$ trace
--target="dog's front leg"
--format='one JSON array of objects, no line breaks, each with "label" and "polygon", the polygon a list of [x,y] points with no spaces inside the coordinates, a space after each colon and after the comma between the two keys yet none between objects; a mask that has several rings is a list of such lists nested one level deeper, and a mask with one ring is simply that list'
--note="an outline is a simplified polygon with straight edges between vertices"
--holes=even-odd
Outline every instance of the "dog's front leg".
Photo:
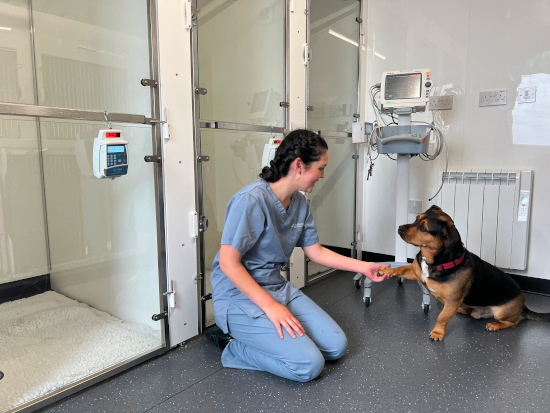
[{"label": "dog's front leg", "polygon": [[438,317],[436,324],[430,334],[430,340],[435,341],[441,341],[444,339],[446,326],[453,316],[457,313],[461,303],[458,301],[445,301],[443,310],[441,312]]},{"label": "dog's front leg", "polygon": [[388,267],[378,270],[378,277],[386,274],[390,274],[395,277],[400,277],[411,280],[419,280],[416,274],[415,267],[412,263],[408,265],[402,266],[394,268],[390,268]]}]

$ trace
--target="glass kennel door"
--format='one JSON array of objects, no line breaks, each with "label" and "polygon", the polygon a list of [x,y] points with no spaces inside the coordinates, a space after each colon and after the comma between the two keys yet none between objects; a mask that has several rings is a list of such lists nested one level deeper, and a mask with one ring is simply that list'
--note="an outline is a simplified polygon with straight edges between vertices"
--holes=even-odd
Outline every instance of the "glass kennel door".
[{"label": "glass kennel door", "polygon": [[[151,116],[151,91],[139,83],[142,78],[150,78],[149,1],[11,0],[0,2],[0,369],[0,412],[14,411],[46,404],[80,388],[166,350],[164,319],[153,321],[152,315],[163,315],[162,280],[159,268],[159,201],[157,184],[158,164],[144,162],[144,156],[158,154],[154,129],[147,124],[145,116]],[[121,132],[128,145],[128,174],[115,179],[97,179],[92,170],[94,140],[100,130],[110,127]],[[111,124],[102,118],[119,121]]]},{"label": "glass kennel door", "polygon": [[197,167],[199,186],[199,213],[208,223],[207,230],[201,233],[201,271],[203,275],[200,286],[202,326],[208,326],[214,323],[212,308],[210,279],[212,262],[219,249],[224,222],[225,209],[230,198],[242,187],[258,179],[264,147],[271,137],[281,139],[285,120],[285,109],[280,104],[285,98],[285,3],[281,0],[197,0],[196,54],[196,87],[204,89],[207,93],[198,97],[197,109],[201,127],[197,136],[197,153],[210,159],[206,162],[200,162]]},{"label": "glass kennel door", "polygon": [[[311,50],[311,60],[309,64],[309,105],[307,119],[308,128],[321,131],[329,146],[329,163],[325,173],[325,179],[320,181],[311,195],[312,208],[321,242],[325,246],[346,255],[355,255],[355,238],[354,240],[356,189],[356,170],[357,166],[356,145],[351,142],[352,125],[359,111],[358,102],[360,28],[358,20],[361,14],[361,1],[310,0],[309,29],[308,33]],[[332,270],[308,261],[307,266],[307,281],[311,282]]]}]

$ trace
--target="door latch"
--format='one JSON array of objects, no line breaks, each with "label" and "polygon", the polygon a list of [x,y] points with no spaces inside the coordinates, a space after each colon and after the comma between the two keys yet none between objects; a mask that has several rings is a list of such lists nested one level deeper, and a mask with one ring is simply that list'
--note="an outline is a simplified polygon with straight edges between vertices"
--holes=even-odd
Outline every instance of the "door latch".
[{"label": "door latch", "polygon": [[148,155],[144,157],[144,161],[150,163],[160,163],[161,161],[161,157],[159,156],[152,155]]},{"label": "door latch", "polygon": [[141,84],[144,86],[149,86],[155,88],[158,86],[158,81],[153,79],[141,79]]},{"label": "door latch", "polygon": [[209,222],[207,217],[206,216],[202,216],[199,222],[199,231],[201,232],[205,232],[207,231]]},{"label": "door latch", "polygon": [[166,311],[158,314],[154,314],[152,317],[152,320],[155,321],[159,321],[165,318],[167,318],[168,314]]}]

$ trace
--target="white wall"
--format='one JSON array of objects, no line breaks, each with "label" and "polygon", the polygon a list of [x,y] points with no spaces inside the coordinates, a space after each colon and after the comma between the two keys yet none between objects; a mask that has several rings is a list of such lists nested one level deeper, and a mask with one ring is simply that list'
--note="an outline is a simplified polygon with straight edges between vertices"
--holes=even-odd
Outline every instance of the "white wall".
[{"label": "white wall", "polygon": [[[512,131],[512,112],[522,75],[550,72],[547,40],[550,34],[548,20],[550,5],[547,1],[516,2],[512,0],[474,1],[455,0],[443,2],[422,0],[369,0],[364,12],[367,32],[366,81],[367,88],[381,80],[381,72],[389,70],[403,70],[427,67],[431,69],[436,95],[444,91],[454,95],[454,110],[442,112],[444,123],[447,129],[446,139],[449,146],[449,169],[504,169],[513,170],[530,169],[534,171],[534,182],[531,211],[528,269],[518,274],[550,280],[550,260],[548,254],[550,239],[550,215],[546,212],[550,197],[545,182],[550,175],[549,146],[514,145]],[[365,184],[363,250],[393,255],[394,250],[396,163],[381,156],[376,160],[373,177]],[[445,167],[444,154],[433,162],[423,162],[415,157],[411,162],[410,185],[410,199],[421,199],[425,210],[432,204],[428,200],[437,190],[437,173]],[[508,102],[506,106],[478,107],[479,91],[508,90]],[[375,117],[365,94],[366,120],[371,122]],[[416,120],[431,120],[431,114],[412,115]]]}]

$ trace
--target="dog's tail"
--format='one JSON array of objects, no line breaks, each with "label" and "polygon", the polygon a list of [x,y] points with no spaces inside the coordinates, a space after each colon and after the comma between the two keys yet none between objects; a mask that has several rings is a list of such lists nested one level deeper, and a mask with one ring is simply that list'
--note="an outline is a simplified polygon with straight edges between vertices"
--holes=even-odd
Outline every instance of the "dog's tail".
[{"label": "dog's tail", "polygon": [[521,315],[525,318],[529,320],[540,321],[550,321],[550,313],[538,313],[531,310],[524,305],[524,307]]}]

